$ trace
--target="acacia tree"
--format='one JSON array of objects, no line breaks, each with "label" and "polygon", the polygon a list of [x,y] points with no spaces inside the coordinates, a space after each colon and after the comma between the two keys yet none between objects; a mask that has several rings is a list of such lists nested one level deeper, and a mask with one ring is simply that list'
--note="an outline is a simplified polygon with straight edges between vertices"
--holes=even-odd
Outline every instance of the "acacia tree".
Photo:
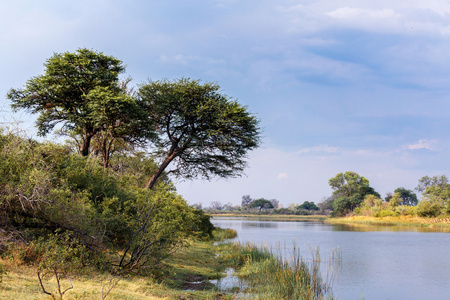
[{"label": "acacia tree", "polygon": [[220,92],[220,87],[214,83],[201,84],[198,80],[183,79],[172,81],[165,80],[159,81],[152,81],[140,86],[137,94],[144,105],[149,118],[153,121],[155,130],[158,134],[159,138],[155,144],[156,148],[155,156],[160,158],[161,162],[158,169],[147,183],[145,188],[152,188],[166,168],[174,161],[176,166],[166,173],[172,173],[176,176],[188,179],[199,177],[209,179],[213,176],[226,177],[233,177],[240,176],[246,166],[246,158],[247,152],[254,149],[259,145],[260,139],[259,121],[235,100],[228,97]]},{"label": "acacia tree", "polygon": [[[88,49],[79,49],[74,53],[67,52],[60,54],[56,53],[46,61],[44,74],[33,77],[28,80],[24,88],[20,89],[11,89],[6,96],[12,101],[13,110],[25,109],[34,114],[39,114],[37,121],[38,135],[45,136],[58,125],[60,126],[59,133],[79,138],[79,151],[83,157],[89,155],[91,142],[95,135],[107,132],[110,137],[116,138],[120,137],[130,142],[134,140],[144,141],[149,138],[149,132],[148,119],[138,116],[143,111],[137,105],[135,99],[126,93],[125,89],[120,84],[118,76],[126,70],[119,59]],[[102,149],[106,155],[108,151],[106,145]]]},{"label": "acacia tree", "polygon": [[257,199],[252,202],[250,207],[255,208],[259,208],[259,212],[260,211],[264,208],[268,209],[269,208],[274,208],[272,202],[266,199],[260,198],[262,199]]},{"label": "acacia tree", "polygon": [[305,202],[297,207],[297,208],[305,210],[317,210],[315,211],[319,210],[319,206],[318,208],[315,203],[311,201],[312,202],[305,201]]}]

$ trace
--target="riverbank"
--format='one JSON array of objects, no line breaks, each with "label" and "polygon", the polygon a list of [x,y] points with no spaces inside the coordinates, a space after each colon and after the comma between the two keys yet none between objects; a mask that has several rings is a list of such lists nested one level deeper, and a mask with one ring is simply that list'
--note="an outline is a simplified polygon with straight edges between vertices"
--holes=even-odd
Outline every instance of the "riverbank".
[{"label": "riverbank", "polygon": [[[330,292],[331,285],[322,279],[318,271],[317,261],[312,263],[304,261],[298,254],[293,260],[294,264],[284,262],[278,259],[272,250],[260,248],[251,244],[223,243],[195,241],[188,247],[180,249],[167,261],[162,277],[158,279],[134,275],[126,277],[118,277],[102,273],[92,273],[60,280],[62,290],[69,288],[62,298],[67,299],[183,299],[236,299],[245,294],[250,294],[259,299],[276,299],[281,297],[285,299],[313,299],[317,295],[324,295]],[[38,280],[35,266],[22,264],[21,262],[2,259],[0,263],[6,267],[7,273],[0,277],[0,299],[50,299],[50,296],[44,294]],[[239,284],[223,290],[218,289],[214,282],[227,275],[239,278]],[[234,237],[236,232],[232,230],[217,230],[215,240],[222,240]],[[47,290],[56,293],[58,287],[55,279],[44,279],[43,284]],[[228,269],[228,274],[223,273]]]},{"label": "riverbank", "polygon": [[328,217],[323,215],[283,215],[261,214],[241,214],[225,213],[223,214],[211,214],[211,216],[216,217],[234,217],[251,218],[266,219],[275,221],[282,220],[280,221],[287,220],[297,220],[312,221],[316,220],[321,221],[328,219]]},{"label": "riverbank", "polygon": [[213,217],[235,217],[252,219],[253,218],[260,220],[275,221],[318,221],[333,224],[337,224],[355,226],[361,227],[366,226],[386,226],[409,227],[416,227],[426,229],[431,229],[450,231],[450,218],[430,218],[410,216],[411,215],[393,217],[393,216],[380,217],[362,216],[351,216],[338,218],[334,217],[334,218],[322,215],[269,215],[261,214],[263,215],[249,214],[233,214],[212,214]]},{"label": "riverbank", "polygon": [[357,216],[344,217],[340,218],[328,218],[324,221],[331,224],[367,225],[390,226],[424,227],[431,228],[441,228],[450,229],[450,218],[428,218],[409,216],[402,216],[394,217],[390,216],[384,217]]},{"label": "riverbank", "polygon": [[[161,270],[161,278],[153,278],[135,275],[121,277],[94,271],[84,275],[72,276],[61,280],[61,290],[70,289],[63,295],[63,299],[115,299],[119,300],[162,299],[231,299],[231,297],[222,297],[209,280],[223,278],[225,266],[221,264],[217,257],[219,247],[214,241],[236,237],[236,232],[231,230],[215,230],[215,240],[207,241],[192,241],[188,247],[181,248],[165,261],[165,265]],[[37,267],[31,264],[27,264],[17,259],[2,258],[0,262],[7,274],[0,275],[0,299],[52,299],[43,292],[37,276]],[[44,278],[43,283],[47,291],[57,294],[57,281],[53,278]]]}]

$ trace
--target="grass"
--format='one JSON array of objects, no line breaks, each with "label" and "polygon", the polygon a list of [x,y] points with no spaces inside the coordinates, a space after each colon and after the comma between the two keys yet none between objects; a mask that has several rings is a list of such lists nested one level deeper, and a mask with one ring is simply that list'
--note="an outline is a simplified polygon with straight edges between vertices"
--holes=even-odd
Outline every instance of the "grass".
[{"label": "grass", "polygon": [[[248,286],[246,293],[252,295],[252,299],[319,299],[332,298],[332,276],[323,277],[321,270],[322,263],[318,251],[313,253],[313,259],[309,261],[304,260],[296,249],[294,249],[292,258],[288,260],[279,259],[281,251],[280,248],[271,249],[266,247],[259,247],[253,244],[222,244],[222,257],[219,258],[225,263],[235,268],[239,277],[243,279]],[[340,263],[340,254],[332,257],[330,261],[335,265]],[[331,266],[328,266],[327,271],[331,270]]]},{"label": "grass", "polygon": [[[180,249],[166,261],[163,279],[157,280],[152,278],[134,275],[127,277],[115,277],[97,272],[62,280],[62,290],[73,285],[73,289],[68,290],[64,295],[63,299],[100,299],[111,289],[106,299],[123,299],[127,300],[142,299],[231,299],[233,295],[227,295],[215,290],[215,286],[209,282],[209,279],[217,279],[223,276],[225,266],[221,265],[217,258],[218,246],[212,241],[207,242],[201,241],[193,241],[189,247]],[[51,299],[51,297],[43,293],[38,281],[36,266],[24,264],[16,259],[12,260],[2,259],[0,263],[8,273],[2,275],[2,281],[0,281],[0,299],[34,299]],[[228,239],[236,236],[236,232],[232,230],[216,230],[215,235],[215,240]],[[47,279],[43,281],[47,290],[57,294],[56,279]],[[117,285],[113,286],[116,281]]]},{"label": "grass", "polygon": [[[36,268],[31,266],[11,266],[6,263],[8,273],[0,284],[0,299],[22,300],[32,300],[51,299],[51,297],[43,293],[39,285],[36,273]],[[69,287],[72,283],[73,288],[66,293],[63,299],[102,299],[102,289],[105,296],[110,286],[110,277],[102,274],[92,274],[94,275],[76,277],[69,280],[62,280],[62,284],[63,288]],[[150,280],[142,278],[121,278],[106,299],[123,299],[127,300],[148,299],[164,299],[164,297],[151,296],[154,291],[162,288],[161,286]],[[49,291],[56,292],[56,284],[55,280],[47,280],[43,283]],[[112,279],[118,280],[117,277]]]},{"label": "grass", "polygon": [[[329,290],[328,283],[322,279],[319,270],[319,259],[315,259],[311,262],[306,262],[297,254],[293,260],[288,262],[278,259],[275,251],[250,244],[222,243],[217,244],[212,241],[195,241],[188,247],[180,249],[166,262],[165,274],[162,281],[135,275],[121,278],[96,272],[60,281],[64,289],[73,285],[73,289],[68,290],[62,299],[102,299],[110,289],[106,299],[211,299],[238,299],[242,297],[235,293],[241,292],[254,299],[321,299]],[[39,285],[35,266],[25,265],[16,260],[1,259],[0,264],[4,265],[7,273],[3,275],[0,284],[0,299],[20,299],[31,300],[52,299],[43,293]],[[247,284],[246,290],[233,289],[233,293],[226,293],[218,290],[208,280],[222,278],[225,268],[233,268],[238,276]],[[232,230],[220,230],[215,232],[216,241],[236,237],[236,232]],[[47,279],[43,282],[47,290],[56,292],[56,281],[52,279]]]},{"label": "grass", "polygon": [[443,219],[417,217],[406,215],[408,216],[388,217],[381,217],[359,216],[355,216],[340,218],[329,218],[325,221],[332,224],[344,224],[364,226],[365,225],[391,226],[410,227],[419,227],[423,229],[438,230],[450,231],[450,221]]}]

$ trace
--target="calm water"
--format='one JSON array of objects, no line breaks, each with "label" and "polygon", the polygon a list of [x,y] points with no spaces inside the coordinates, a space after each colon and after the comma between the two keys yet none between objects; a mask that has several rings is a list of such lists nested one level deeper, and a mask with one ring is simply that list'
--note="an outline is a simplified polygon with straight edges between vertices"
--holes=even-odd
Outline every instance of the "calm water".
[{"label": "calm water", "polygon": [[334,248],[340,248],[342,256],[342,265],[338,276],[333,285],[333,293],[339,299],[420,299],[446,300],[450,299],[450,233],[442,232],[422,232],[417,229],[386,227],[366,227],[362,229],[339,225],[333,225],[317,222],[273,221],[255,218],[223,217],[215,217],[212,221],[218,227],[235,229],[238,233],[237,240],[243,242],[249,241],[258,244],[264,244],[268,246],[285,245],[292,250],[294,244],[299,248],[302,256],[306,258],[310,257],[310,248],[319,247],[322,258],[327,258]]}]

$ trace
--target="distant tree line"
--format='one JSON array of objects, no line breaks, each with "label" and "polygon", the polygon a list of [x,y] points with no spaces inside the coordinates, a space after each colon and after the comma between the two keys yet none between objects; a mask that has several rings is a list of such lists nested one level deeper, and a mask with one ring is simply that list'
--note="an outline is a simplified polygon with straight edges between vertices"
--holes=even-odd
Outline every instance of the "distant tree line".
[{"label": "distant tree line", "polygon": [[306,201],[302,204],[292,204],[287,208],[282,207],[277,199],[270,199],[260,198],[254,199],[249,195],[243,195],[240,205],[234,205],[231,203],[223,204],[218,201],[211,202],[210,206],[204,208],[197,203],[196,207],[203,208],[204,211],[215,213],[239,213],[243,214],[247,213],[268,214],[300,215],[319,214],[323,214],[323,211],[313,202]]},{"label": "distant tree line", "polygon": [[407,189],[403,187],[396,188],[393,193],[388,193],[384,199],[369,185],[369,180],[355,172],[350,171],[338,174],[329,180],[329,185],[334,191],[332,195],[319,204],[325,209],[329,211],[332,216],[360,215],[373,216],[378,217],[408,215],[424,217],[436,217],[440,216],[444,217],[450,215],[450,186],[448,179],[445,175],[435,176],[431,177],[425,176],[421,178],[415,190],[423,195],[420,202],[416,193],[412,190]]},{"label": "distant tree line", "polygon": [[[313,214],[330,215],[334,217],[340,217],[350,215],[361,215],[378,217],[407,215],[425,217],[448,217],[450,213],[450,184],[448,178],[444,175],[430,177],[426,175],[420,179],[415,191],[402,187],[396,188],[392,193],[388,193],[384,198],[370,186],[368,179],[352,171],[348,171],[339,174],[329,179],[328,183],[333,190],[333,194],[316,204],[311,201],[305,201],[301,204],[290,203],[287,208],[281,207],[277,199],[268,200],[263,198],[253,199],[248,195],[243,195],[240,206],[231,203],[223,204],[214,200],[209,207],[202,208],[205,211],[215,213],[241,213],[303,215]],[[416,193],[421,193],[422,197],[420,201]]]}]

